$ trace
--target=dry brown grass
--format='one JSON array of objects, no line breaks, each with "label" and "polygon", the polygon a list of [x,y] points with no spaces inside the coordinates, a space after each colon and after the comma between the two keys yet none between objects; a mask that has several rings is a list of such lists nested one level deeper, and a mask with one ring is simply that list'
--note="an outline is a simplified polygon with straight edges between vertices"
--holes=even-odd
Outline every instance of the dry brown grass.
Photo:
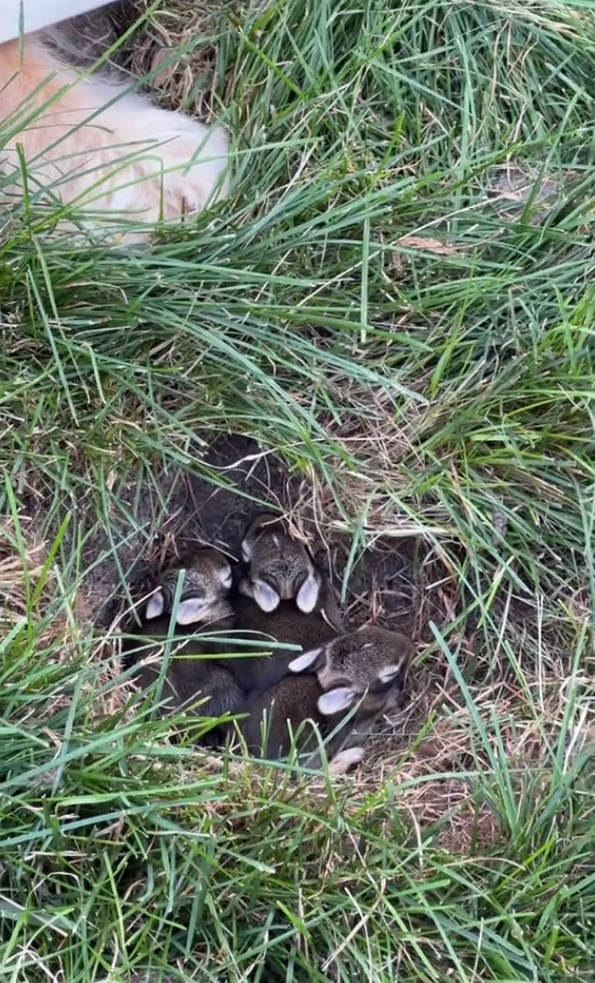
[{"label": "dry brown grass", "polygon": [[2,620],[8,624],[27,615],[27,585],[34,587],[43,570],[47,557],[45,544],[38,541],[34,535],[30,535],[30,524],[27,520],[19,523],[18,539],[22,539],[22,545],[17,545],[15,523],[11,520],[4,520],[0,541],[0,596],[2,608]]},{"label": "dry brown grass", "polygon": [[[205,122],[210,122],[216,114],[215,91],[218,85],[215,73],[216,53],[214,42],[218,33],[219,22],[226,5],[222,0],[214,3],[207,0],[177,0],[153,12],[136,36],[130,54],[130,67],[136,76],[150,75],[160,104],[165,108],[185,111],[196,115]],[[150,0],[136,0],[134,5],[139,15],[145,14],[151,5]]]}]

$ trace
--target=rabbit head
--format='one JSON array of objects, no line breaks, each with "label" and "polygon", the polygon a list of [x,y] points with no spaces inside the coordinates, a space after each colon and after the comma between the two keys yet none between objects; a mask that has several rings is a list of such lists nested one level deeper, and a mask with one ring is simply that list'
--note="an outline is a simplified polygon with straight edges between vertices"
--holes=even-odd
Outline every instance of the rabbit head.
[{"label": "rabbit head", "polygon": [[151,621],[171,613],[180,575],[183,579],[176,615],[177,624],[184,626],[224,618],[232,615],[232,609],[228,599],[232,583],[232,570],[229,562],[223,555],[213,548],[202,548],[195,552],[191,562],[187,566],[180,568],[172,568],[164,573],[160,578],[155,591],[148,601],[145,611],[145,620]]},{"label": "rabbit head", "polygon": [[372,627],[341,635],[329,641],[324,645],[298,656],[289,663],[289,670],[295,673],[314,672],[323,691],[318,701],[318,709],[323,715],[328,717],[347,712],[358,703],[357,720],[367,717],[375,717],[389,711],[398,705],[403,691],[409,666],[413,655],[413,644],[407,637],[399,633],[380,628]]},{"label": "rabbit head", "polygon": [[294,600],[299,610],[305,613],[311,613],[318,605],[321,588],[321,576],[315,566],[305,545],[290,535],[283,520],[271,514],[266,513],[257,516],[249,526],[241,546],[243,560],[249,565],[248,578],[241,587],[242,591],[250,595],[264,612],[270,613],[277,608],[281,600]]}]

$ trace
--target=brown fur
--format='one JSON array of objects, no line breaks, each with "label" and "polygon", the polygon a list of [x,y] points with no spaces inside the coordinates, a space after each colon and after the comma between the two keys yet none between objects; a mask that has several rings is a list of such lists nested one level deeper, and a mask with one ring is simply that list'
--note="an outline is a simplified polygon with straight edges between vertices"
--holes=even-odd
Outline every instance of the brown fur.
[{"label": "brown fur", "polygon": [[[160,698],[167,703],[166,709],[190,712],[202,717],[212,716],[217,717],[227,712],[238,713],[245,702],[245,695],[235,681],[232,673],[223,665],[215,660],[217,655],[225,651],[225,643],[214,641],[204,641],[196,631],[191,635],[176,629],[175,640],[171,640],[171,655]],[[146,689],[159,678],[167,639],[170,634],[169,616],[164,616],[135,631],[125,644],[125,659],[128,664],[137,662],[139,669],[135,678],[141,689]],[[201,626],[203,631],[224,633],[231,627],[232,619],[220,619]],[[205,698],[209,698],[199,706],[194,705]]]},{"label": "brown fur", "polygon": [[[293,601],[281,601],[277,609],[270,614],[265,614],[251,598],[239,595],[234,601],[236,616],[236,627],[243,637],[258,642],[263,654],[244,656],[229,661],[230,668],[236,679],[246,692],[267,689],[281,681],[289,673],[288,664],[299,654],[299,650],[283,647],[273,648],[267,647],[267,636],[280,643],[302,646],[302,650],[307,650],[337,636],[337,630],[326,621],[321,612],[305,614],[298,610]],[[240,651],[248,652],[247,646]]]},{"label": "brown fur", "polygon": [[394,688],[403,688],[406,674],[414,652],[413,642],[403,634],[376,626],[368,626],[355,631],[341,635],[323,644],[316,657],[310,664],[311,670],[315,672],[322,687],[326,690],[339,685],[349,685],[364,693],[371,681],[388,666],[401,666],[401,671],[397,675],[394,682]]},{"label": "brown fur", "polygon": [[[317,708],[317,701],[322,692],[315,676],[303,676],[286,678],[270,689],[252,694],[242,709],[251,715],[242,723],[242,730],[250,753],[273,759],[282,757],[289,752],[291,744],[290,733],[295,733],[305,720],[313,720],[322,731],[326,721]],[[306,726],[303,730],[301,745],[306,747],[315,741],[311,727]],[[263,747],[262,739],[264,714],[266,710],[267,740]]]}]

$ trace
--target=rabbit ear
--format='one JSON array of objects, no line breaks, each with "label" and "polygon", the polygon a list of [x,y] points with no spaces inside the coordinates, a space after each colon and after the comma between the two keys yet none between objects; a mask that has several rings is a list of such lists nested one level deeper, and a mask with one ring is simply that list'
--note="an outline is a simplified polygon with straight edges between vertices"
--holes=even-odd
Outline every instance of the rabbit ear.
[{"label": "rabbit ear", "polygon": [[261,531],[263,523],[263,516],[259,515],[254,518],[249,525],[241,545],[241,551],[242,557],[245,562],[249,562],[253,556],[255,539]]},{"label": "rabbit ear", "polygon": [[315,666],[323,650],[321,647],[303,653],[298,656],[289,663],[288,667],[291,672],[298,673]]},{"label": "rabbit ear", "polygon": [[358,695],[356,691],[348,687],[338,687],[322,694],[318,699],[317,704],[319,712],[325,716],[331,716],[337,713],[350,709],[358,699]]},{"label": "rabbit ear", "polygon": [[149,600],[145,612],[145,616],[146,620],[152,620],[159,617],[164,613],[165,607],[165,597],[163,592],[160,588]]},{"label": "rabbit ear", "polygon": [[225,587],[231,587],[232,581],[232,570],[229,564],[226,563],[221,565],[216,575],[219,582]]},{"label": "rabbit ear", "polygon": [[263,612],[270,613],[278,607],[280,600],[279,594],[268,584],[263,581],[257,580],[252,583],[252,591],[254,599]]},{"label": "rabbit ear", "polygon": [[193,624],[204,619],[205,613],[205,608],[204,603],[200,598],[192,597],[182,601],[179,603],[176,614],[176,622],[183,626]]},{"label": "rabbit ear", "polygon": [[382,684],[389,685],[393,682],[398,675],[403,671],[403,667],[402,663],[386,665],[378,674],[377,678]]},{"label": "rabbit ear", "polygon": [[320,586],[317,578],[312,571],[307,577],[297,594],[296,601],[298,608],[305,613],[309,613],[313,611],[318,601]]},{"label": "rabbit ear", "polygon": [[376,676],[370,688],[372,692],[379,694],[385,693],[389,691],[396,691],[404,688],[406,680],[407,670],[408,664],[407,660],[402,660],[400,663],[387,665],[380,670]]}]

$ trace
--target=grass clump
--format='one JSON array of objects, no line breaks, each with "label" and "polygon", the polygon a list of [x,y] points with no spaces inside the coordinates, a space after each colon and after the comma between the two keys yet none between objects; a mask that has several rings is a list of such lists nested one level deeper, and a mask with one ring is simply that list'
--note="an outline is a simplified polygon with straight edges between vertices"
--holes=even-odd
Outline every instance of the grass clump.
[{"label": "grass clump", "polygon": [[[176,44],[181,56],[159,83],[162,104],[224,117],[235,139],[237,172],[232,199],[145,250],[117,251],[50,235],[56,217],[34,206],[4,216],[0,250],[2,487],[2,755],[1,977],[5,980],[132,983],[195,979],[218,981],[538,981],[587,980],[593,973],[593,553],[593,149],[594,4],[557,3],[328,2],[225,6],[205,22],[197,5],[173,1],[149,11],[135,52],[150,65],[156,42]],[[323,777],[307,785],[289,771],[200,756],[188,740],[169,743],[172,722],[160,721],[119,674],[114,636],[90,626],[94,590],[101,600],[171,521],[181,489],[196,476],[222,487],[229,480],[206,453],[213,437],[232,431],[258,441],[260,457],[278,454],[300,487],[292,506],[326,536],[349,535],[344,591],[354,615],[390,623],[391,583],[358,595],[353,580],[366,549],[406,556],[406,602],[419,652],[407,738],[377,742],[359,779],[332,787]],[[412,537],[422,544],[415,560],[403,547]]]}]

